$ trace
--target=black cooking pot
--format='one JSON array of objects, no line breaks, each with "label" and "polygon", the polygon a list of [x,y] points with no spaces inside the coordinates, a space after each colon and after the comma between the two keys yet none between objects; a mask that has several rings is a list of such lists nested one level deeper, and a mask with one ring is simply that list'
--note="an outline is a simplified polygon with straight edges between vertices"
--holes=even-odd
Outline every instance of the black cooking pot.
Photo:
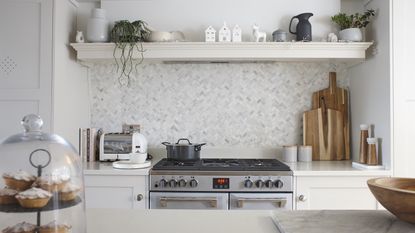
[{"label": "black cooking pot", "polygon": [[[184,138],[180,138],[176,143],[164,142],[161,143],[166,146],[167,154],[167,158],[169,159],[181,161],[198,160],[200,159],[200,151],[202,146],[206,144],[206,143],[195,144],[191,143],[189,139]],[[187,144],[180,144],[181,141],[187,141]]]}]

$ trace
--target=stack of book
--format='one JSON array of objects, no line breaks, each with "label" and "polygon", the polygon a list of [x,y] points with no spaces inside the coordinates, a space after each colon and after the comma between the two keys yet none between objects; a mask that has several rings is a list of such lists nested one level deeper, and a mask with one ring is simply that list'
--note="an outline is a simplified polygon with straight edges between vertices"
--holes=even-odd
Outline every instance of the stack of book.
[{"label": "stack of book", "polygon": [[79,128],[79,152],[82,162],[89,162],[98,161],[99,159],[99,149],[100,137],[102,133],[102,129],[98,128]]}]

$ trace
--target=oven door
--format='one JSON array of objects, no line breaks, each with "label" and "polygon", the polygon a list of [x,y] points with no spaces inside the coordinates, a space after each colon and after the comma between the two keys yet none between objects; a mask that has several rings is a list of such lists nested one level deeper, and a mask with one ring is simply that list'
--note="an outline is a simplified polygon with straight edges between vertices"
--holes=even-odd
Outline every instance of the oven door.
[{"label": "oven door", "polygon": [[228,209],[228,193],[210,193],[188,192],[150,192],[150,209],[210,209],[214,210],[223,209]]},{"label": "oven door", "polygon": [[230,193],[230,209],[235,210],[293,210],[292,193]]}]

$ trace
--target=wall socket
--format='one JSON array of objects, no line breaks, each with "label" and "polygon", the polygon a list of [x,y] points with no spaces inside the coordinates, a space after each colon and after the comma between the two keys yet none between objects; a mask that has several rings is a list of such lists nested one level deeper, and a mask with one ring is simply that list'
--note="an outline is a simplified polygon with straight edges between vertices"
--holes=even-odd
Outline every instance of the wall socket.
[{"label": "wall socket", "polygon": [[139,134],[140,130],[140,125],[138,124],[125,124],[125,122],[122,126],[122,132],[125,133],[129,133],[138,132]]}]

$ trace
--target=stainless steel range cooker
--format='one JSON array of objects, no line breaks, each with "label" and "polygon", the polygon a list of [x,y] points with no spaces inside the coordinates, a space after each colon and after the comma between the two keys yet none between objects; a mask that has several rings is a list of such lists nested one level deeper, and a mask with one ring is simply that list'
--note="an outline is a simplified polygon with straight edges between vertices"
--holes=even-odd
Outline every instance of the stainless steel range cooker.
[{"label": "stainless steel range cooker", "polygon": [[154,166],[150,172],[150,209],[267,209],[271,210],[280,209],[293,209],[293,174],[289,167],[276,159],[203,159],[195,161],[179,161],[163,159]]}]

